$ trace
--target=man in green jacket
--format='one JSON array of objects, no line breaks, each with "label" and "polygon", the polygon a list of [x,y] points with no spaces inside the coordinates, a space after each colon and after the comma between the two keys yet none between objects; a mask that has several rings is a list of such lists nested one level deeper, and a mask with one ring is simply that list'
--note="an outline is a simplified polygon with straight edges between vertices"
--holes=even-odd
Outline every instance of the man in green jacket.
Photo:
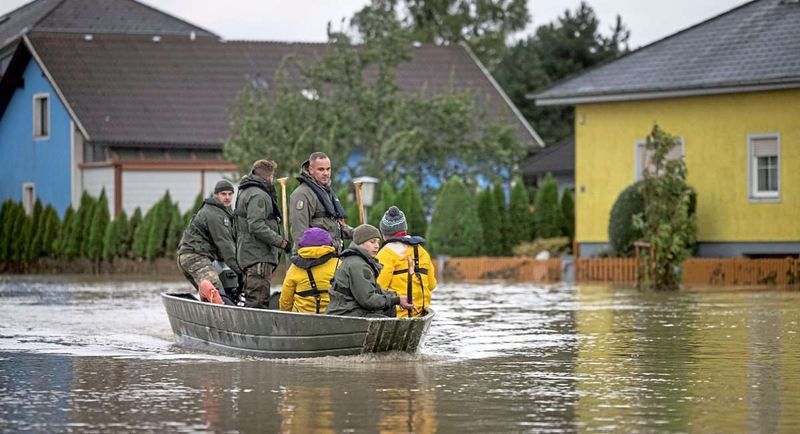
[{"label": "man in green jacket", "polygon": [[243,293],[246,307],[259,308],[267,308],[270,295],[270,281],[272,272],[277,265],[280,250],[291,252],[290,244],[279,232],[281,212],[277,204],[275,188],[272,183],[274,170],[278,165],[272,160],[259,160],[254,163],[250,174],[242,178],[239,184],[239,192],[236,202],[236,214],[239,228],[237,246],[237,260],[244,273]]},{"label": "man in green jacket", "polygon": [[[223,295],[222,300],[227,304],[233,304],[231,294],[226,294],[217,273],[212,269],[212,261],[223,261],[234,271],[238,274],[242,272],[237,263],[236,256],[234,217],[230,207],[233,199],[234,187],[229,181],[223,180],[216,184],[213,196],[205,199],[184,232],[177,251],[177,260],[179,268],[190,283],[199,289],[202,280],[207,280]],[[201,293],[201,298],[212,301],[208,294]]]},{"label": "man in green jacket", "polygon": [[350,247],[341,254],[342,261],[334,276],[334,286],[329,290],[330,298],[326,314],[331,315],[337,315],[367,317],[392,317],[397,316],[395,306],[399,305],[403,309],[414,308],[405,297],[399,297],[395,293],[381,289],[376,282],[381,266],[379,262],[374,258],[380,247],[380,232],[373,226],[364,223],[353,230],[353,240]]},{"label": "man in green jacket", "polygon": [[290,197],[290,222],[292,238],[296,243],[308,227],[317,227],[327,231],[330,235],[338,252],[342,251],[344,239],[351,239],[353,229],[342,221],[346,218],[345,212],[335,192],[331,186],[331,162],[327,155],[321,152],[314,152],[302,166],[297,180],[301,183],[292,193]]}]

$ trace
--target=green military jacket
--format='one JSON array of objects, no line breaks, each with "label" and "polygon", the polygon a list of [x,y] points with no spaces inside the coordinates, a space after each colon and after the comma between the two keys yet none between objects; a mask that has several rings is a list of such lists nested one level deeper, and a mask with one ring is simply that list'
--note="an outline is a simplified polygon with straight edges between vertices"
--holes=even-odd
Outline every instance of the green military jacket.
[{"label": "green military jacket", "polygon": [[[307,172],[307,161],[298,178],[300,184],[290,195],[289,221],[291,234],[295,244],[295,253],[297,249],[296,244],[306,229],[313,227],[321,228],[330,234],[334,242],[337,252],[341,252],[343,247],[343,239],[349,239],[352,235],[352,228],[341,223],[340,220],[346,217],[336,194],[330,187],[324,187],[318,184]],[[329,209],[312,187],[312,182],[324,196]]]},{"label": "green military jacket", "polygon": [[279,231],[280,211],[277,209],[274,186],[258,176],[252,174],[244,177],[240,181],[236,205],[236,213],[238,224],[237,255],[238,263],[243,269],[258,263],[269,263],[274,265],[278,263],[279,247],[283,239]]},{"label": "green military jacket", "polygon": [[225,207],[214,198],[210,197],[205,199],[203,203],[185,230],[179,244],[177,254],[190,253],[199,254],[212,260],[223,261],[233,270],[240,273],[236,255],[236,238],[234,222],[234,216],[231,210]]},{"label": "green military jacket", "polygon": [[380,312],[390,307],[399,305],[400,299],[395,293],[381,289],[376,282],[381,266],[376,259],[369,256],[366,250],[358,246],[351,246],[342,253],[341,263],[334,275],[334,288],[329,290],[330,302],[327,308],[327,315],[364,316],[371,313]]}]

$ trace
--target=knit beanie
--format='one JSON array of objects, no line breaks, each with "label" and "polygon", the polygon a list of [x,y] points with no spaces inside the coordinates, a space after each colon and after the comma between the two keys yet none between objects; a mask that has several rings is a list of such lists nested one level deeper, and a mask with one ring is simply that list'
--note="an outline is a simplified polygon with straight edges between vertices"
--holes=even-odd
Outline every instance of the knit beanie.
[{"label": "knit beanie", "polygon": [[304,231],[298,243],[298,247],[332,246],[333,242],[332,238],[328,232],[320,228],[315,227],[311,227]]},{"label": "knit beanie", "polygon": [[384,214],[380,222],[380,229],[383,234],[388,235],[394,234],[400,231],[407,231],[407,224],[405,214],[396,206],[391,206]]},{"label": "knit beanie", "polygon": [[376,238],[381,239],[381,235],[377,228],[371,225],[367,224],[363,224],[353,229],[353,242],[358,245],[359,245],[371,239]]},{"label": "knit beanie", "polygon": [[221,180],[215,184],[214,193],[215,194],[219,193],[223,191],[227,191],[234,192],[234,188],[233,184],[229,181],[225,180]]}]

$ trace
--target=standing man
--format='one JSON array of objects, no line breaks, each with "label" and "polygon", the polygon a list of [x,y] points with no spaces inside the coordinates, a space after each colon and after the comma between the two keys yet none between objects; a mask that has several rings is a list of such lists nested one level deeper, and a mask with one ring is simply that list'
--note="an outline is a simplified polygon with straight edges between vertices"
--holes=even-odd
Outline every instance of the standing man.
[{"label": "standing man", "polygon": [[[214,196],[205,199],[185,230],[181,239],[177,252],[177,260],[179,268],[190,283],[199,290],[201,301],[222,302],[233,305],[232,294],[226,294],[217,273],[212,269],[212,261],[224,261],[237,275],[242,273],[236,259],[235,230],[233,226],[234,217],[231,208],[234,191],[233,183],[223,179],[215,185]],[[223,294],[222,299],[218,294]]]},{"label": "standing man", "polygon": [[328,232],[333,240],[335,249],[340,253],[343,248],[343,240],[352,238],[353,228],[342,222],[347,216],[335,192],[331,186],[331,162],[327,155],[321,152],[314,152],[302,166],[300,174],[297,178],[301,185],[292,192],[290,199],[290,221],[292,238],[297,242],[308,227],[318,227]]},{"label": "standing man", "polygon": [[272,160],[259,160],[254,163],[250,174],[242,178],[239,185],[239,192],[236,203],[236,214],[239,223],[238,250],[238,262],[244,273],[244,283],[243,292],[246,307],[259,308],[268,308],[271,274],[278,263],[279,249],[283,249],[287,254],[291,252],[290,243],[279,234],[279,226],[282,216],[277,204],[275,188],[272,183],[274,170],[278,165]]}]

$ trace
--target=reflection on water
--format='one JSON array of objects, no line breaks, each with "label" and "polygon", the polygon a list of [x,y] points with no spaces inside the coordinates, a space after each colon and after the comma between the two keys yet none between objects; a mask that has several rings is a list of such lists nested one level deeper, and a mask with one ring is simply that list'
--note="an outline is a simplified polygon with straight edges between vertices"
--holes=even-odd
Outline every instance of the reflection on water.
[{"label": "reflection on water", "polygon": [[537,287],[525,285],[445,285],[435,292],[437,315],[422,353],[275,361],[188,352],[173,345],[171,332],[157,293],[182,288],[178,283],[60,283],[29,279],[0,281],[0,426],[3,431],[159,431],[176,432],[295,431],[485,432],[492,431],[798,432],[800,428],[800,292],[677,294],[648,293],[600,288]]}]

